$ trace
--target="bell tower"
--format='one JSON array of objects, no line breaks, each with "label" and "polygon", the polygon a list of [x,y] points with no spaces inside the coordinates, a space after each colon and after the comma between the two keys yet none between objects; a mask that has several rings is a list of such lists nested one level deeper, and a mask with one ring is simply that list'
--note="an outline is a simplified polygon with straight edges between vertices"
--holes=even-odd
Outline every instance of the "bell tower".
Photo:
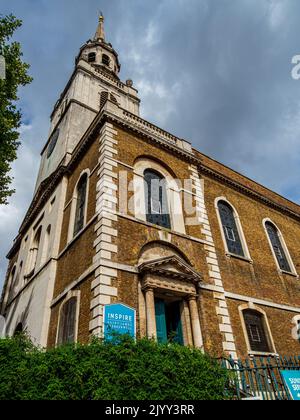
[{"label": "bell tower", "polygon": [[62,164],[67,164],[81,138],[103,106],[108,98],[120,107],[138,116],[140,101],[137,90],[133,87],[133,83],[130,79],[123,83],[118,76],[121,68],[118,56],[111,43],[106,41],[104,26],[104,16],[100,14],[96,31],[94,37],[86,42],[80,49],[79,53],[75,60],[75,68],[66,86],[55,105],[51,117],[49,137],[41,153],[41,164],[37,181],[36,188]]}]

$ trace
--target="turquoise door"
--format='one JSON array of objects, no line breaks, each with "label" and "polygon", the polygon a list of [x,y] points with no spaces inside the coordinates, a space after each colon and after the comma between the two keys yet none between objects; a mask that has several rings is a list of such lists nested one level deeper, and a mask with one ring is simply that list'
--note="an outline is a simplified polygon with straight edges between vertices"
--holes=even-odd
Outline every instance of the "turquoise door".
[{"label": "turquoise door", "polygon": [[182,345],[184,344],[183,340],[183,336],[181,319],[180,308],[180,304],[177,302],[174,303],[169,306],[169,317],[167,317],[168,322],[167,323],[167,330],[173,335],[174,333],[175,337],[174,335],[172,340],[178,344]]},{"label": "turquoise door", "polygon": [[157,341],[160,343],[166,343],[167,341],[167,335],[166,316],[165,303],[164,301],[159,299],[155,299],[155,307],[156,323],[157,337]]}]

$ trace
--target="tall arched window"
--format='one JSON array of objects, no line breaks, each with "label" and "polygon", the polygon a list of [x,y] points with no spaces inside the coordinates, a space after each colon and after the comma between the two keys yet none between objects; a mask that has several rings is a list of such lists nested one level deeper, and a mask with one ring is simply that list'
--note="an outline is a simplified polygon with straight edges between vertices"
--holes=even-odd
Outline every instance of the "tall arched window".
[{"label": "tall arched window", "polygon": [[23,261],[21,261],[19,266],[18,270],[14,283],[14,289],[17,290],[19,288],[20,284],[20,279],[23,266]]},{"label": "tall arched window", "polygon": [[76,341],[76,324],[77,302],[77,297],[72,297],[64,303],[60,311],[59,327],[57,345],[61,345],[73,343]]},{"label": "tall arched window", "polygon": [[51,229],[51,225],[49,225],[46,231],[44,242],[43,253],[42,264],[46,263],[48,259],[50,256],[50,247]]},{"label": "tall arched window", "polygon": [[265,224],[265,225],[269,238],[272,248],[277,260],[279,266],[281,270],[289,272],[292,272],[290,264],[289,264],[287,255],[284,249],[283,243],[282,243],[279,232],[275,225],[268,221]]},{"label": "tall arched window", "polygon": [[60,132],[58,127],[53,133],[51,136],[48,147],[47,152],[47,160],[51,156],[56,146],[58,140],[59,134]]},{"label": "tall arched window", "polygon": [[33,243],[31,248],[29,257],[30,257],[28,273],[28,275],[32,275],[34,272],[36,267],[38,256],[38,255],[40,244],[42,230],[42,226],[40,226],[37,231],[34,237]]},{"label": "tall arched window", "polygon": [[171,225],[168,205],[166,183],[166,179],[158,173],[152,170],[147,170],[144,172],[145,188],[145,193],[146,211],[147,221],[154,224],[170,229]]},{"label": "tall arched window", "polygon": [[7,297],[8,301],[9,300],[11,299],[14,293],[15,280],[16,274],[16,265],[14,265],[11,271],[9,278],[9,289]]},{"label": "tall arched window", "polygon": [[225,201],[218,201],[218,209],[223,229],[227,246],[229,253],[243,257],[245,257],[245,253],[243,248],[241,239],[236,222],[233,208]]},{"label": "tall arched window", "polygon": [[269,353],[273,351],[271,348],[270,341],[266,327],[264,316],[263,314],[257,311],[251,309],[243,310],[243,315],[248,337],[250,347],[252,351],[260,352]]},{"label": "tall arched window", "polygon": [[76,199],[76,209],[75,213],[74,232],[74,236],[76,236],[83,228],[85,223],[85,219],[87,192],[87,187],[88,177],[87,173],[84,173],[80,179],[77,186]]}]

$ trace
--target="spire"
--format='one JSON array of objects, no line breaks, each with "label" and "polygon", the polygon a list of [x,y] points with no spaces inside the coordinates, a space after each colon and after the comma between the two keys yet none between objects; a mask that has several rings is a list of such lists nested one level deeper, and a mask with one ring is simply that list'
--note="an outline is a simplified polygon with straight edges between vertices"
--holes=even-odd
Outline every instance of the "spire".
[{"label": "spire", "polygon": [[95,35],[94,40],[98,40],[105,41],[104,23],[104,17],[101,11],[99,14],[99,21],[97,29]]}]

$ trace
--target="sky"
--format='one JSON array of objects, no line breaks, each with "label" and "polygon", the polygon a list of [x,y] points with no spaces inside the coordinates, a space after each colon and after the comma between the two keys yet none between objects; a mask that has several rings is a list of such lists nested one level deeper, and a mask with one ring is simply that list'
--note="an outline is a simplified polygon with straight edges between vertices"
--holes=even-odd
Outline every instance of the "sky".
[{"label": "sky", "polygon": [[188,140],[201,151],[296,202],[300,203],[300,81],[292,78],[292,58],[300,53],[300,0],[294,0],[38,0],[0,0],[0,15],[12,13],[23,20],[23,25],[14,36],[21,43],[25,61],[31,64],[30,74],[34,79],[32,84],[20,90],[18,104],[22,111],[21,146],[12,170],[15,192],[8,206],[0,206],[0,289],[8,266],[5,258],[32,198],[42,148],[48,138],[50,114],[74,67],[74,59],[81,45],[95,34],[99,9],[105,16],[106,38],[118,52],[122,67],[121,80],[132,79],[141,99],[141,116],[178,136]]}]

